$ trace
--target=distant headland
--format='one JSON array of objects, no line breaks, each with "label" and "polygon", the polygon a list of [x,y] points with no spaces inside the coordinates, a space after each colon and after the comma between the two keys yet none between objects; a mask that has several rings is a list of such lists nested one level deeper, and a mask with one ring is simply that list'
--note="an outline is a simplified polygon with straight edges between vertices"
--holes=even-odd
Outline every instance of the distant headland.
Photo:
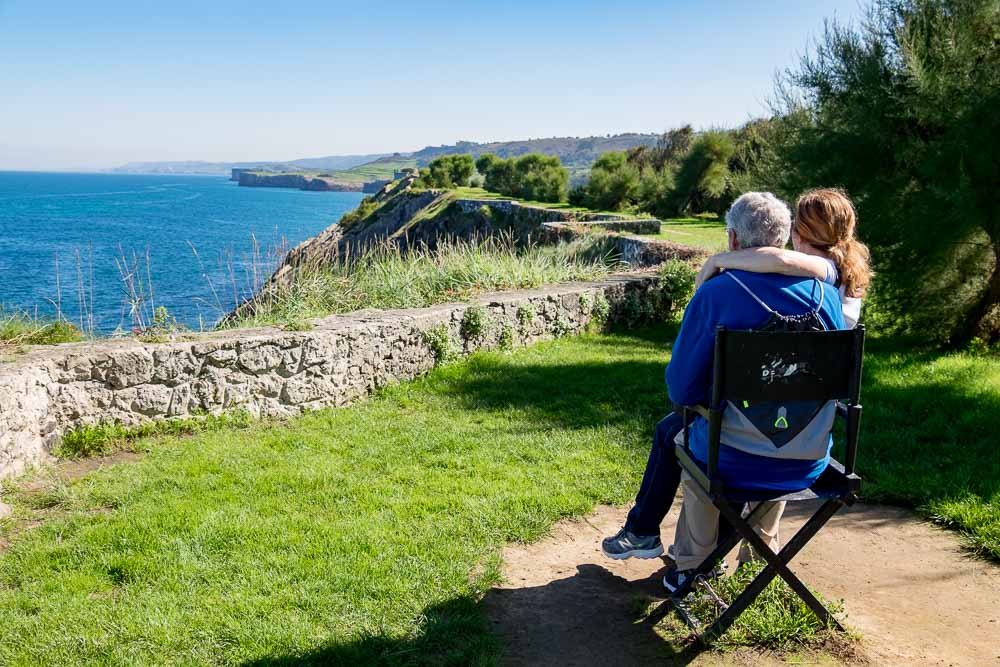
[{"label": "distant headland", "polygon": [[[268,187],[289,187],[308,190],[363,191],[375,192],[386,182],[392,179],[397,170],[425,166],[433,159],[442,155],[464,153],[476,157],[484,153],[492,153],[504,158],[533,153],[557,156],[569,171],[572,181],[578,182],[584,179],[594,161],[600,154],[610,151],[621,151],[640,146],[653,146],[660,135],[653,133],[622,133],[602,136],[538,138],[498,142],[480,142],[460,141],[452,145],[429,146],[417,151],[375,154],[337,155],[293,160],[227,163],[201,161],[133,162],[108,170],[114,173],[179,174],[227,176],[245,186]],[[242,181],[239,174],[248,174]]]}]

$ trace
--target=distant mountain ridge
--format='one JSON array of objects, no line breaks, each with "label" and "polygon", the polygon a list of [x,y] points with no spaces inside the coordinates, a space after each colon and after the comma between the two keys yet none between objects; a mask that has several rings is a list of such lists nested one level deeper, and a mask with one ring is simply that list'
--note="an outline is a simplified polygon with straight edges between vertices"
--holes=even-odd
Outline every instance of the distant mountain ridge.
[{"label": "distant mountain ridge", "polygon": [[488,152],[506,158],[534,152],[558,156],[573,174],[586,171],[597,157],[604,152],[625,150],[641,145],[654,145],[659,137],[657,133],[623,133],[614,135],[583,137],[556,137],[497,142],[478,142],[460,141],[453,145],[428,146],[418,151],[361,155],[339,155],[283,161],[239,162],[231,163],[196,161],[152,162],[131,162],[110,170],[115,173],[230,175],[232,168],[256,169],[277,172],[316,171],[342,171],[370,163],[391,162],[408,159],[416,160],[417,166],[424,166],[438,156],[453,153],[470,153],[475,157]]}]

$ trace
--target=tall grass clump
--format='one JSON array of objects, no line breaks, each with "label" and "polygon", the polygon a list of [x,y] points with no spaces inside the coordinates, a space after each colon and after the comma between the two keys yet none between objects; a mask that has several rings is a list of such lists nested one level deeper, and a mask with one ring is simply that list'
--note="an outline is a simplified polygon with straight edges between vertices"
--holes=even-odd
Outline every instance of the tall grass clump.
[{"label": "tall grass clump", "polygon": [[84,336],[79,328],[64,319],[47,319],[22,311],[5,311],[0,308],[0,344],[17,345],[34,345],[53,344],[83,340]]},{"label": "tall grass clump", "polygon": [[545,284],[597,279],[620,267],[620,260],[606,249],[601,240],[585,238],[553,246],[518,247],[512,239],[491,237],[480,241],[453,240],[439,243],[436,249],[421,247],[404,251],[392,244],[380,244],[358,258],[339,261],[322,270],[300,273],[290,287],[267,290],[259,297],[252,310],[229,325],[248,326],[300,321],[307,318],[350,312],[366,308],[384,309],[422,307],[444,302],[465,300],[482,292],[537,287]]},{"label": "tall grass clump", "polygon": [[[783,580],[776,579],[765,588],[762,594],[735,623],[727,632],[714,642],[718,648],[729,649],[745,646],[754,646],[776,650],[818,647],[832,640],[845,646],[850,637],[839,637],[831,632],[793,592]],[[723,602],[730,605],[764,568],[764,561],[753,561],[737,569],[732,575],[715,580],[711,585]],[[699,588],[687,604],[688,610],[706,626],[716,619],[719,611],[712,599]],[[842,601],[823,601],[833,614],[840,614],[843,610]]]}]

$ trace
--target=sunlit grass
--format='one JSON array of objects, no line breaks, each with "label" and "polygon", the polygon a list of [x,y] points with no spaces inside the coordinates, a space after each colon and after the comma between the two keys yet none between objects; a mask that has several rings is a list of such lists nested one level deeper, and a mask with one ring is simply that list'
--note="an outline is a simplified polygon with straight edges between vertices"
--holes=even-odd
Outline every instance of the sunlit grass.
[{"label": "sunlit grass", "polygon": [[379,245],[358,259],[333,264],[325,270],[298,274],[291,286],[263,293],[253,312],[234,324],[242,326],[289,322],[370,308],[388,309],[422,307],[444,302],[466,300],[478,294],[493,291],[534,287],[563,282],[597,279],[620,267],[617,258],[607,254],[599,240],[587,238],[557,245],[519,248],[509,239],[492,237],[481,242],[461,241],[439,243],[435,250],[417,248],[403,252],[393,245]]},{"label": "sunlit grass", "polygon": [[512,354],[479,354],[466,363],[442,367],[425,379],[396,387],[354,408],[317,412],[284,424],[206,431],[191,437],[157,437],[132,443],[131,449],[147,452],[139,461],[99,469],[75,481],[45,476],[23,480],[13,496],[17,517],[0,536],[11,544],[0,556],[0,664],[229,664],[266,658],[311,659],[317,664],[370,664],[386,661],[465,665],[492,661],[497,651],[478,598],[499,579],[499,552],[508,541],[536,539],[558,518],[587,512],[597,503],[625,503],[637,484],[654,418],[663,409],[659,378],[668,334],[661,330],[644,336],[588,336],[543,344]]},{"label": "sunlit grass", "polygon": [[664,220],[659,234],[647,237],[665,240],[681,244],[699,247],[711,251],[721,251],[726,249],[726,234],[724,222],[701,218],[678,218]]},{"label": "sunlit grass", "polygon": [[84,335],[78,328],[68,321],[61,319],[49,319],[40,317],[21,311],[5,311],[0,308],[0,344],[17,345],[44,345],[78,341],[83,340]]}]

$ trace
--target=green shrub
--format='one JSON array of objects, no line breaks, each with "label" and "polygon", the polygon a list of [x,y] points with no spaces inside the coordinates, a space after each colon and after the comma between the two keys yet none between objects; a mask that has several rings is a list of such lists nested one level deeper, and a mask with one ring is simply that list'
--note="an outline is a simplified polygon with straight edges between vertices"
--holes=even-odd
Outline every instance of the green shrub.
[{"label": "green shrub", "polygon": [[660,284],[660,292],[661,306],[665,316],[681,311],[687,304],[694,292],[694,285],[697,272],[689,263],[679,260],[668,260],[661,265],[658,272]]},{"label": "green shrub", "polygon": [[476,165],[483,175],[485,189],[501,194],[535,201],[557,203],[566,201],[568,196],[569,173],[562,165],[558,157],[532,153],[515,158],[503,159],[491,154],[485,154],[477,160]]},{"label": "green shrub", "polygon": [[440,364],[449,362],[458,356],[459,352],[451,337],[448,327],[444,324],[439,324],[422,332],[421,336],[424,342],[431,350],[435,358],[435,363]]},{"label": "green shrub", "polygon": [[858,208],[859,234],[870,247],[888,323],[903,332],[960,345],[977,336],[986,340],[1000,339],[1000,210],[998,156],[1000,152],[1000,54],[1000,14],[996,0],[873,0],[867,4],[867,20],[850,25],[830,22],[810,54],[784,76],[778,91],[781,115],[776,150],[775,186],[790,196],[816,185],[837,185],[849,191]]},{"label": "green shrub", "polygon": [[515,331],[512,325],[505,323],[501,329],[498,341],[498,345],[501,350],[508,351],[512,350],[514,348],[515,338]]},{"label": "green shrub", "polygon": [[463,315],[460,325],[460,333],[463,339],[470,340],[482,338],[485,334],[488,328],[490,320],[489,314],[482,306],[473,306],[466,309]]},{"label": "green shrub", "polygon": [[608,152],[601,155],[593,165],[586,189],[585,201],[587,206],[594,209],[615,211],[628,209],[637,203],[640,189],[640,171],[635,165],[628,163],[625,152]]},{"label": "green shrub", "polygon": [[519,306],[516,312],[516,316],[522,327],[529,325],[534,322],[537,314],[535,306],[530,303],[526,303]]},{"label": "green shrub", "polygon": [[688,153],[681,162],[676,175],[671,206],[673,215],[691,212],[706,212],[723,213],[734,197],[729,190],[730,176],[729,163],[736,151],[736,145],[732,133],[720,130],[715,130],[702,133],[694,140]]}]

